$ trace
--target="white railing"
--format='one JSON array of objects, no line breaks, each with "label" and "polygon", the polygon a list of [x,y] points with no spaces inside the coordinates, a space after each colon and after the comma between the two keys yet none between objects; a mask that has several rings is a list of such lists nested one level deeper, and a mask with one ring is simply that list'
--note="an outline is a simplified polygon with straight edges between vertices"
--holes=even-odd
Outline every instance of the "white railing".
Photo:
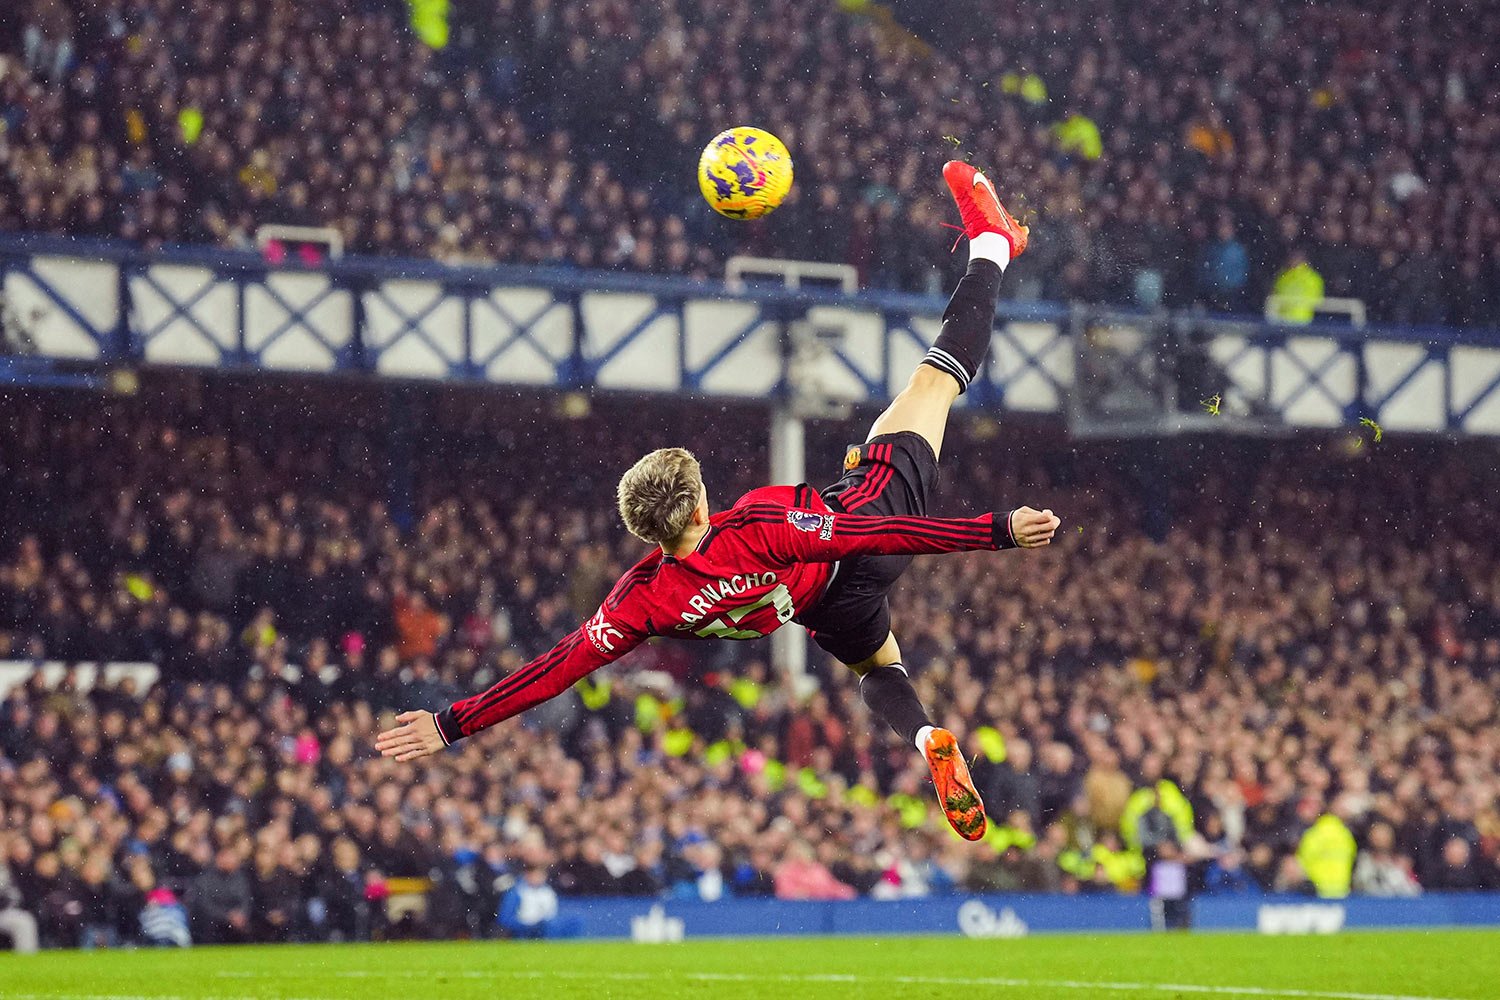
[{"label": "white railing", "polygon": [[794,289],[805,287],[804,282],[812,281],[820,287],[835,286],[844,292],[852,294],[858,290],[858,271],[854,266],[846,264],[738,256],[733,256],[726,263],[726,284],[732,291],[741,292],[746,288],[746,277],[762,276],[779,279],[784,287]]},{"label": "white railing", "polygon": [[[1363,329],[1367,324],[1367,310],[1365,302],[1359,299],[1334,297],[1319,299],[1311,304],[1315,315],[1338,315],[1347,316],[1353,327]],[[1307,305],[1307,298],[1299,296],[1272,295],[1267,298],[1264,307],[1264,316],[1268,322],[1284,325],[1302,325],[1286,319],[1279,314],[1280,307],[1287,305],[1302,306]]]}]

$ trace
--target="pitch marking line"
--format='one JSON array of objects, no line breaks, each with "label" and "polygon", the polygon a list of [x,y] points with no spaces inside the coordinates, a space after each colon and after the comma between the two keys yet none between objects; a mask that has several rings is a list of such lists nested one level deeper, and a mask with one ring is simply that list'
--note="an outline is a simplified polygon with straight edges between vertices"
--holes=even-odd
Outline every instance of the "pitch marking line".
[{"label": "pitch marking line", "polygon": [[[1196,984],[1029,979],[1002,977],[962,977],[849,974],[762,974],[664,971],[660,973],[588,972],[569,970],[504,970],[492,971],[466,970],[443,974],[453,978],[478,979],[514,978],[523,979],[575,978],[593,980],[631,981],[684,979],[697,982],[752,982],[926,985],[947,986],[991,986],[1032,989],[1193,994],[1232,997],[1285,998],[1292,1000],[1461,1000],[1453,998],[1400,994],[1312,990],[1250,986],[1221,986]],[[426,972],[352,970],[314,973],[292,972],[288,974],[330,976],[340,978],[432,977]],[[111,994],[72,995],[65,997],[29,995],[23,1000],[187,1000],[174,997],[123,997]],[[227,978],[257,978],[281,974],[246,971],[222,971],[215,974]],[[246,1000],[250,998],[199,998],[199,1000]]]}]

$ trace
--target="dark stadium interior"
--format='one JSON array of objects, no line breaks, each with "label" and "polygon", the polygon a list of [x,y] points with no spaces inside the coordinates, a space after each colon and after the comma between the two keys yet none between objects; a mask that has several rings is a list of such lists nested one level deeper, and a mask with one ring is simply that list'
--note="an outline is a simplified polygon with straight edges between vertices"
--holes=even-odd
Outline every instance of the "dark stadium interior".
[{"label": "dark stadium interior", "polygon": [[[1188,897],[1306,899],[1500,891],[1500,442],[1464,424],[1500,383],[1456,402],[1451,347],[1500,344],[1500,2],[1412,0],[1084,0],[1061,4],[653,0],[456,0],[444,47],[423,43],[406,0],[7,0],[0,4],[0,943],[21,943],[6,914],[34,914],[42,948],[555,935],[514,913],[527,884],[562,896],[653,901],[917,899],[991,893],[1156,898],[1147,863],[1182,860]],[[780,668],[768,643],[647,643],[548,703],[436,756],[397,764],[371,745],[404,709],[438,710],[507,676],[575,631],[643,552],[613,505],[619,475],[649,448],[678,444],[698,454],[716,510],[772,479],[766,398],[725,402],[685,376],[681,395],[600,390],[574,371],[543,388],[481,383],[486,368],[424,381],[376,375],[375,354],[318,376],[267,373],[249,351],[198,371],[127,358],[33,358],[7,301],[26,239],[63,236],[88,255],[125,245],[138,272],[165,253],[212,250],[223,273],[265,275],[254,237],[264,224],[327,226],[398,281],[412,265],[550,265],[547,275],[654,274],[717,282],[736,253],[853,265],[862,289],[945,294],[964,269],[939,171],[954,156],[986,168],[1032,236],[1005,274],[1002,298],[1135,308],[1175,418],[1232,382],[1206,315],[1258,315],[1290,267],[1310,263],[1328,297],[1356,299],[1443,368],[1443,432],[1385,435],[1355,397],[1334,427],[1246,426],[1288,400],[1269,384],[1210,433],[1103,440],[1071,434],[1064,390],[1054,412],[1015,412],[996,377],[949,424],[936,516],[1052,507],[1064,521],[1050,550],[918,559],[891,596],[894,627],[920,698],[970,757],[992,829],[976,844],[949,834],[922,758],[869,711],[856,677],[810,643],[807,677]],[[767,219],[729,225],[697,193],[693,167],[708,137],[752,117],[793,149],[797,184]],[[806,448],[813,484],[829,483],[878,410],[861,404],[846,418],[809,420]],[[89,389],[26,383],[41,366]],[[153,668],[93,682],[101,663]],[[1059,338],[1093,336],[1075,311]],[[335,288],[357,303],[363,276]]]},{"label": "dark stadium interior", "polygon": [[[599,501],[645,437],[666,442],[691,431],[720,505],[766,476],[752,410],[600,396],[588,416],[561,416],[556,396],[161,375],[134,396],[80,411],[69,396],[10,398],[0,572],[0,658],[152,660],[163,674],[151,691],[96,690],[80,700],[35,685],[10,692],[0,739],[9,867],[55,945],[130,928],[147,879],[171,885],[188,902],[198,940],[490,932],[502,874],[547,863],[564,893],[692,894],[705,868],[721,868],[734,893],[775,894],[779,866],[804,846],[844,887],[874,896],[970,889],[1131,892],[1140,874],[1113,864],[1131,791],[1166,777],[1187,795],[1194,829],[1217,849],[1198,865],[1207,891],[1302,891],[1307,880],[1292,860],[1309,821],[1335,811],[1367,846],[1355,887],[1374,892],[1495,885],[1496,698],[1500,672],[1493,445],[1359,447],[1342,433],[1294,441],[1183,441],[1171,446],[1069,444],[1047,428],[977,416],[958,421],[938,512],[958,514],[1032,499],[1069,514],[1060,554],[1022,567],[1019,554],[917,563],[892,605],[920,690],[983,762],[977,727],[995,725],[1009,755],[976,771],[1006,843],[963,844],[925,824],[921,760],[872,721],[846,672],[819,662],[821,689],[809,697],[773,674],[758,643],[654,644],[609,669],[609,696],[590,708],[574,693],[416,770],[374,757],[365,738],[380,713],[414,705],[438,707],[543,651],[581,620],[642,548]],[[419,926],[389,928],[365,889],[389,878],[439,876],[431,907]],[[830,470],[860,425],[816,424],[809,447]],[[725,740],[786,765],[785,784],[710,751]],[[242,929],[214,922],[212,903],[244,893],[257,916]],[[402,472],[388,442],[403,419],[423,444]],[[540,451],[566,458],[515,476],[517,463]],[[686,728],[696,751],[673,749],[669,733]]]},{"label": "dark stadium interior", "polygon": [[[989,168],[1037,228],[1036,249],[1012,270],[1006,295],[1253,311],[1295,253],[1312,258],[1332,296],[1365,299],[1378,321],[1494,325],[1500,321],[1500,184],[1493,161],[1500,97],[1489,75],[1500,14],[1489,2],[1361,4],[1256,0],[1230,9],[1188,1],[985,4],[987,26],[925,39],[848,17],[834,4],[629,3],[624,0],[498,0],[454,5],[452,43],[436,53],[406,30],[404,4],[390,0],[273,4],[164,0],[24,0],[0,12],[0,119],[0,228],[122,238],[150,247],[184,244],[248,248],[256,226],[269,222],[334,225],[356,251],[476,262],[518,261],[714,277],[731,251],[853,263],[868,286],[937,291],[946,286],[947,211],[928,179],[950,154]],[[702,122],[733,121],[745,105],[764,109],[762,125],[818,155],[798,160],[798,183],[786,205],[766,221],[729,232],[682,181],[707,137]],[[1100,151],[1074,149],[1052,126],[1080,114]],[[1337,36],[1339,47],[1297,44]]]}]

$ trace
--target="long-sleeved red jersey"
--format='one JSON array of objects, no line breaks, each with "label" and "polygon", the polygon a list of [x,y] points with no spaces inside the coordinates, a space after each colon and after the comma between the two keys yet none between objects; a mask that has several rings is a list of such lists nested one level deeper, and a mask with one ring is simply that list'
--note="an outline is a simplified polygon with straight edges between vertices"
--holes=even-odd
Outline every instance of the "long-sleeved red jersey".
[{"label": "long-sleeved red jersey", "polygon": [[710,517],[710,528],[692,553],[679,559],[655,549],[619,580],[594,616],[550,650],[482,692],[435,714],[439,730],[447,744],[469,736],[557,695],[594,670],[622,656],[653,635],[689,639],[756,639],[769,634],[814,606],[823,595],[841,559],[862,555],[929,554],[1014,547],[1008,513],[962,519],[898,516],[867,516],[833,512],[811,486],[761,488],[743,496],[734,506]]}]

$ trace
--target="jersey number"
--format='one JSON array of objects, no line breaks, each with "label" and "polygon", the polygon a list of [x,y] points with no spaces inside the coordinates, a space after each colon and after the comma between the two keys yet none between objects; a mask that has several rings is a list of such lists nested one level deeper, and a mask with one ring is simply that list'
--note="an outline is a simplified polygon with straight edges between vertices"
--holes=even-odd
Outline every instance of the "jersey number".
[{"label": "jersey number", "polygon": [[728,610],[725,615],[696,630],[695,634],[701,637],[742,640],[762,638],[764,633],[749,629],[737,628],[738,623],[748,615],[768,605],[774,606],[779,624],[784,624],[792,619],[795,613],[790,592],[785,584],[779,584],[756,602]]}]

